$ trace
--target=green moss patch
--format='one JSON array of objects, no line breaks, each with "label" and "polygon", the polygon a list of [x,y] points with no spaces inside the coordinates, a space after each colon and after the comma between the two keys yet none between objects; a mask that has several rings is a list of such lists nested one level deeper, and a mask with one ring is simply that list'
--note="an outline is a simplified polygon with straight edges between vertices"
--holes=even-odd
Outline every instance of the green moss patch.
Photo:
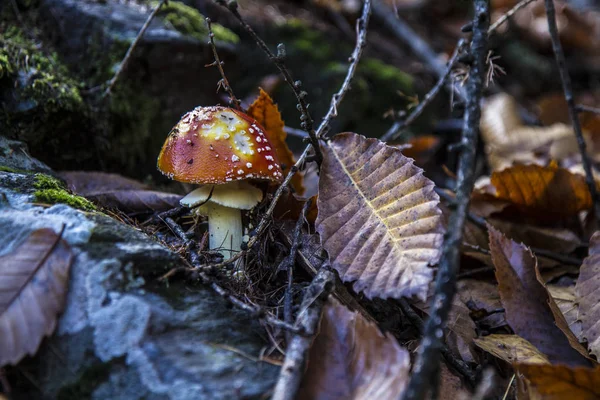
[{"label": "green moss patch", "polygon": [[[169,1],[168,5],[163,5],[158,14],[164,21],[169,23],[177,30],[182,33],[203,41],[207,40],[208,36],[208,29],[205,21],[205,17],[196,9],[178,1]],[[213,23],[212,29],[215,36],[215,40],[230,43],[238,43],[240,40],[237,34],[219,24]],[[158,2],[153,2],[153,6],[157,6]]]},{"label": "green moss patch", "polygon": [[62,182],[55,178],[44,174],[36,174],[35,177],[34,188],[37,189],[34,193],[35,198],[37,202],[51,204],[61,203],[85,211],[92,211],[96,210],[96,206],[88,200],[80,196],[75,195],[66,190]]}]

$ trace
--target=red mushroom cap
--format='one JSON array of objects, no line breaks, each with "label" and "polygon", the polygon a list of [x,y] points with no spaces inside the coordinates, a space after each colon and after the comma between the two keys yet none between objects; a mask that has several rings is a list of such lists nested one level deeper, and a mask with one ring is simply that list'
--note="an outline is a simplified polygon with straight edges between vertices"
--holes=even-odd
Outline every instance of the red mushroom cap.
[{"label": "red mushroom cap", "polygon": [[178,181],[199,184],[218,184],[247,179],[259,179],[279,182],[284,178],[274,150],[268,140],[264,129],[254,119],[239,111],[227,107],[214,106],[212,107],[198,107],[184,115],[180,121],[171,131],[160,153],[158,160],[158,169],[165,175]]}]

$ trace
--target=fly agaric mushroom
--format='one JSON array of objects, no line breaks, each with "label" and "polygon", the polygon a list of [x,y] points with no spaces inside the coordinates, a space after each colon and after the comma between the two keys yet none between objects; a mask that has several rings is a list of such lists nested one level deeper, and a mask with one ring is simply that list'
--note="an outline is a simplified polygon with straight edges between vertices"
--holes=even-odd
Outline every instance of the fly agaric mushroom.
[{"label": "fly agaric mushroom", "polygon": [[241,249],[242,237],[242,217],[241,210],[249,210],[261,201],[263,196],[262,190],[250,184],[251,180],[265,180],[279,183],[283,177],[282,171],[275,154],[265,134],[265,130],[253,119],[240,111],[224,107],[214,106],[212,107],[198,107],[184,115],[177,125],[172,129],[160,153],[158,160],[158,169],[169,178],[183,182],[202,185],[179,201],[184,206],[197,209],[197,212],[208,217],[209,229],[209,244],[211,249],[225,248],[229,251],[228,258]]}]

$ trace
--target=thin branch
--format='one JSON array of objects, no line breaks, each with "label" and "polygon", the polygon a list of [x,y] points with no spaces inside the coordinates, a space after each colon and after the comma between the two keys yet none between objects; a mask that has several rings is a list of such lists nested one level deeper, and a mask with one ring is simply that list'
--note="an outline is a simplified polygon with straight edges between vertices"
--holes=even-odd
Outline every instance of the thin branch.
[{"label": "thin branch", "polygon": [[[291,168],[283,182],[275,193],[270,205],[256,229],[257,234],[251,238],[248,244],[249,248],[253,246],[269,223],[278,201],[285,191],[292,178],[301,168],[307,160],[309,154],[311,149],[315,149],[315,154],[319,161],[320,150],[318,140],[316,143],[317,148],[314,147],[315,142],[311,140],[311,144],[307,145],[302,154]],[[351,57],[355,60],[350,66],[342,87],[334,96],[331,103],[337,108],[348,88],[354,74],[354,72],[362,51],[363,43],[366,39],[367,28],[370,12],[370,0],[365,0],[365,5],[363,6],[361,18],[357,24],[357,42]],[[328,125],[332,117],[323,121],[319,127],[319,134],[321,135]],[[335,100],[335,96],[341,94],[342,98]]]},{"label": "thin branch", "polygon": [[598,108],[581,104],[580,104],[576,106],[576,110],[579,112],[588,112],[600,115],[600,108]]},{"label": "thin branch", "polygon": [[466,40],[461,39],[455,49],[453,54],[448,62],[445,70],[442,76],[440,76],[435,86],[427,93],[423,99],[407,118],[402,121],[396,121],[390,128],[381,138],[382,141],[388,141],[396,139],[399,135],[401,131],[414,122],[431,102],[439,92],[446,82],[466,45]]},{"label": "thin branch", "polygon": [[487,30],[489,26],[489,0],[474,0],[473,34],[470,51],[473,60],[466,88],[467,99],[464,117],[464,126],[461,139],[462,151],[459,157],[457,173],[457,189],[456,208],[450,218],[435,283],[435,290],[431,304],[429,317],[425,325],[423,339],[408,386],[403,396],[403,400],[423,400],[429,390],[429,382],[435,381],[439,374],[439,358],[444,326],[448,316],[456,289],[456,277],[459,266],[459,255],[465,223],[467,218],[469,202],[475,179],[475,163],[481,111],[480,107],[486,70],[485,59],[487,52]]},{"label": "thin branch", "polygon": [[521,9],[533,2],[538,0],[522,0],[514,6],[504,14],[495,22],[489,27],[488,31],[488,35],[491,35],[499,26],[503,24],[507,21],[515,14]]},{"label": "thin branch", "polygon": [[218,69],[221,76],[221,81],[218,82],[230,96],[230,105],[233,105],[236,109],[241,110],[241,101],[237,99],[223,69],[223,63],[219,58],[218,54],[214,40],[214,33],[212,29],[211,19],[207,17],[205,20],[208,28],[209,44],[212,50],[214,58],[215,59],[214,63],[207,65],[210,66],[215,65]]},{"label": "thin branch", "polygon": [[229,10],[239,22],[243,28],[247,31],[257,44],[267,55],[283,76],[285,80],[297,99],[299,109],[301,113],[301,126],[308,133],[316,155],[317,161],[320,165],[322,158],[322,154],[319,145],[319,140],[314,129],[313,120],[308,110],[308,104],[305,99],[307,93],[300,90],[301,82],[293,80],[290,72],[284,63],[285,55],[285,48],[282,44],[278,45],[278,54],[276,55],[272,52],[264,41],[258,35],[254,30],[243,18],[238,10],[238,3],[234,0],[216,0],[216,2]]},{"label": "thin branch", "polygon": [[567,70],[565,58],[560,41],[556,24],[555,9],[553,0],[545,0],[547,18],[550,35],[557,65],[559,70],[565,98],[567,103],[569,114],[579,149],[582,158],[582,162],[586,177],[586,182],[594,204],[594,210],[596,221],[596,226],[600,227],[600,204],[595,182],[592,171],[592,166],[586,150],[586,145],[581,126],[576,109],[570,77]]},{"label": "thin branch", "polygon": [[25,25],[18,7],[16,0],[11,0],[11,4],[16,17],[18,22],[21,27],[25,27]]},{"label": "thin branch", "polygon": [[[397,16],[393,9],[388,6],[381,0],[376,0],[373,5],[373,15],[382,21],[385,26],[400,40],[411,49],[414,54],[430,67],[438,78],[443,76],[446,72],[446,66],[437,53],[418,35],[414,32],[410,26]],[[452,85],[452,89],[456,94],[463,103],[466,99],[464,87]]]},{"label": "thin branch", "polygon": [[346,76],[338,92],[333,95],[329,109],[317,130],[316,135],[319,139],[326,136],[328,132],[330,123],[333,118],[337,117],[338,113],[337,111],[345,95],[349,89],[357,68],[365,46],[367,37],[368,25],[371,13],[371,0],[364,0],[361,18],[356,21],[356,45],[349,59],[350,64],[348,68]]},{"label": "thin branch", "polygon": [[111,94],[111,92],[122,73],[126,68],[136,47],[148,28],[150,24],[160,9],[164,4],[168,4],[168,0],[161,0],[148,17],[147,19],[128,49],[124,58],[120,64],[118,69],[111,80],[109,81],[108,86],[103,95],[103,98],[105,98]]},{"label": "thin branch", "polygon": [[284,126],[284,130],[286,133],[288,135],[300,138],[308,138],[308,134],[303,130],[287,126]]},{"label": "thin branch", "polygon": [[285,361],[280,371],[280,375],[271,398],[273,400],[295,400],[303,374],[307,359],[308,353],[317,332],[318,325],[327,296],[332,288],[334,283],[334,275],[330,269],[326,267],[322,267],[316,275],[304,294],[301,309],[298,315],[295,326],[303,329],[307,336],[295,335],[288,344]]}]

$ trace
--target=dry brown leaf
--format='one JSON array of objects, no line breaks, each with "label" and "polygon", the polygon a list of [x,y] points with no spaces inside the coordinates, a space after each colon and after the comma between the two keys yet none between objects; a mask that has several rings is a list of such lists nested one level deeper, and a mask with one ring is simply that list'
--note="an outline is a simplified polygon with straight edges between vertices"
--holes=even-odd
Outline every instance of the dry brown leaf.
[{"label": "dry brown leaf", "polygon": [[529,342],[520,336],[516,335],[494,334],[476,339],[474,341],[477,346],[483,350],[511,364],[517,362],[517,363],[540,364],[550,364],[548,358]]},{"label": "dry brown leaf", "polygon": [[[295,163],[293,155],[287,145],[286,140],[287,134],[284,129],[284,122],[279,111],[277,106],[267,92],[261,88],[260,93],[256,100],[251,104],[246,113],[253,117],[266,131],[266,135],[275,151],[282,168],[283,174],[286,176],[290,169]],[[297,173],[292,177],[291,184],[297,194],[300,195],[304,194],[304,188],[302,180],[302,174]]]},{"label": "dry brown leaf", "polygon": [[410,359],[408,351],[402,348],[391,335],[381,333],[377,326],[366,320],[358,313],[351,311],[334,300],[330,298],[324,310],[319,332],[315,339],[310,351],[308,365],[302,381],[300,390],[297,398],[301,400],[344,400],[397,399],[405,389],[409,379]]},{"label": "dry brown leaf", "polygon": [[528,126],[524,125],[519,115],[516,101],[512,96],[502,93],[488,98],[482,110],[482,115],[480,125],[482,137],[486,146],[486,151],[488,162],[493,170],[500,170],[518,164],[545,164],[552,159],[560,159],[578,151],[576,140],[572,129],[568,124],[558,123],[545,127]]},{"label": "dry brown leaf", "polygon": [[30,234],[26,240],[10,253],[0,257],[0,367],[9,364],[15,364],[26,355],[33,355],[37,350],[44,336],[50,335],[56,326],[57,314],[62,311],[67,290],[69,271],[72,260],[72,254],[68,245],[52,229],[38,229]]},{"label": "dry brown leaf", "polygon": [[552,363],[564,363],[570,365],[590,365],[585,348],[579,343],[573,333],[569,330],[568,325],[559,309],[545,287],[537,267],[537,260],[526,246],[516,243],[488,224],[492,257],[495,266],[499,292],[505,309],[506,319],[515,333],[529,341],[548,357]]},{"label": "dry brown leaf", "polygon": [[515,367],[518,372],[517,376],[521,384],[529,389],[523,398],[542,400],[596,400],[600,398],[600,365],[593,368],[586,368],[580,367],[572,368],[567,366],[561,365],[520,364]]},{"label": "dry brown leaf", "polygon": [[[453,352],[459,354],[462,359],[467,362],[476,362],[476,351],[473,346],[473,341],[477,336],[475,323],[470,316],[470,310],[460,298],[455,296],[448,316],[444,338],[445,342]],[[431,284],[428,299],[424,302],[414,302],[413,305],[424,313],[429,315],[429,310],[433,293],[434,286]]]},{"label": "dry brown leaf", "polygon": [[579,321],[579,307],[575,292],[575,285],[566,287],[548,284],[547,288],[553,299],[563,315],[570,329],[578,340],[582,341],[582,324],[580,319]]},{"label": "dry brown leaf", "polygon": [[80,196],[85,197],[103,207],[116,209],[129,214],[155,212],[159,212],[177,207],[182,196],[171,193],[147,190],[148,186],[138,181],[112,173],[77,171],[64,171],[59,174],[67,183],[68,188]]},{"label": "dry brown leaf", "polygon": [[473,318],[477,320],[479,326],[489,329],[497,329],[507,324],[504,313],[498,311],[503,308],[498,291],[497,286],[491,283],[480,280],[470,279],[462,279],[457,284],[457,294],[470,310]]},{"label": "dry brown leaf", "polygon": [[491,181],[496,189],[496,195],[498,199],[509,201],[520,210],[525,213],[543,218],[562,217],[574,216],[581,211],[590,209],[592,205],[591,197],[584,177],[571,173],[563,168],[559,168],[555,164],[545,167],[534,165],[520,165],[494,172],[491,177]]},{"label": "dry brown leaf", "polygon": [[107,208],[117,209],[125,213],[130,214],[154,212],[158,212],[168,210],[177,207],[182,196],[176,194],[147,190],[119,190],[115,191],[101,193],[85,196],[95,203]]},{"label": "dry brown leaf", "polygon": [[589,255],[584,261],[580,269],[580,273],[576,285],[576,293],[579,304],[579,317],[582,322],[582,337],[587,339],[590,352],[600,359],[600,232],[596,232],[590,240],[589,251]]},{"label": "dry brown leaf", "polygon": [[429,265],[436,263],[440,256],[443,233],[438,195],[433,191],[434,185],[412,161],[393,148],[375,139],[369,139],[353,133],[344,133],[335,136],[322,150],[324,155],[319,186],[318,211],[316,226],[324,247],[328,251],[332,265],[339,273],[342,281],[356,281],[353,288],[358,292],[363,291],[367,297],[395,298],[416,296],[424,301],[433,272]]}]

